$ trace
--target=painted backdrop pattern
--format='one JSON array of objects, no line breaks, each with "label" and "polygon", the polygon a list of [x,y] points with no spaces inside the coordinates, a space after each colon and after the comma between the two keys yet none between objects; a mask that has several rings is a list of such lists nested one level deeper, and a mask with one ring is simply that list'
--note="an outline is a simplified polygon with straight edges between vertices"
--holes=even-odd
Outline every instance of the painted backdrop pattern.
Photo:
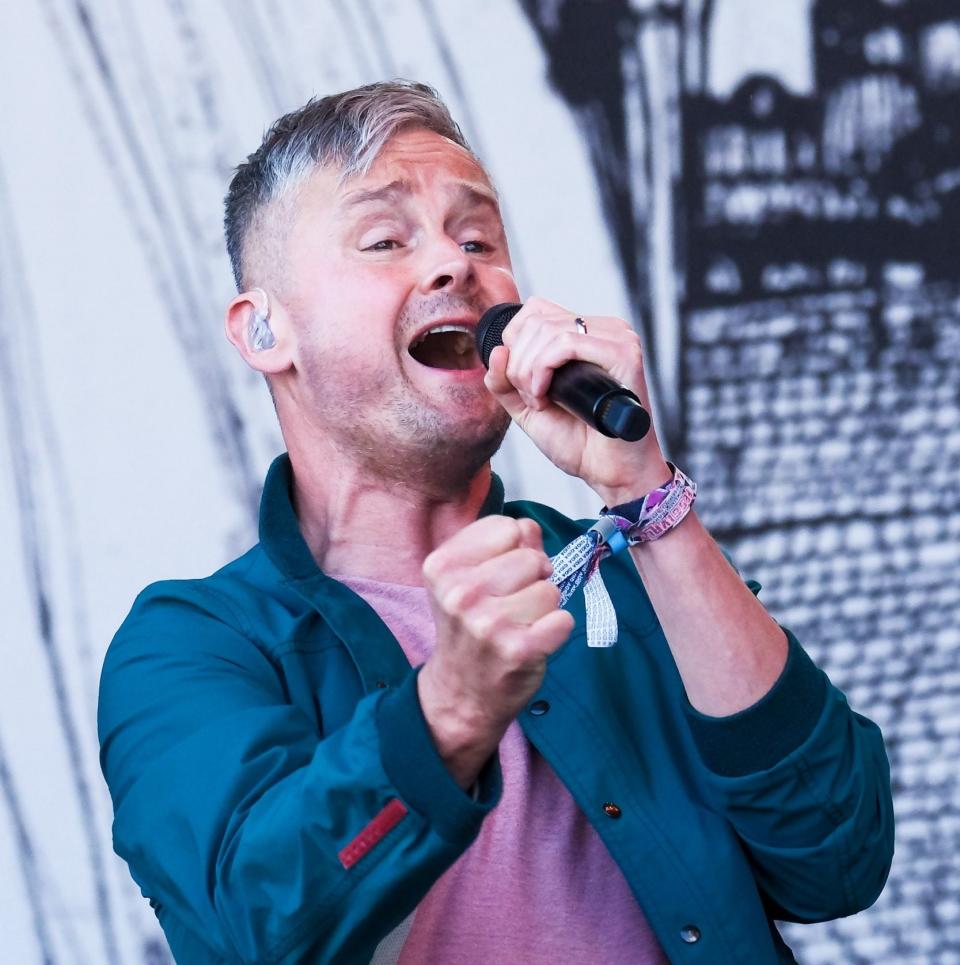
[{"label": "painted backdrop pattern", "polygon": [[[232,167],[255,147],[270,120],[315,95],[394,75],[423,79],[440,89],[500,187],[520,288],[593,313],[630,317],[646,337],[661,429],[677,459],[701,482],[703,515],[765,589],[766,605],[804,640],[856,706],[883,725],[891,753],[900,830],[891,884],[874,909],[834,925],[785,927],[801,962],[960,962],[959,586],[960,536],[960,289],[952,273],[960,166],[955,117],[960,84],[960,13],[938,0],[810,3],[806,0],[493,0],[479,8],[446,0],[147,0],[33,0],[0,7],[0,452],[0,570],[7,590],[0,711],[0,959],[20,963],[167,963],[170,957],[150,911],[110,846],[110,806],[96,760],[96,682],[104,649],[139,589],[155,579],[204,575],[252,543],[261,476],[282,444],[263,384],[233,357],[222,335],[222,309],[233,292],[221,236],[221,201]],[[512,433],[496,464],[511,495],[539,498],[578,516],[596,513],[596,500]]]}]

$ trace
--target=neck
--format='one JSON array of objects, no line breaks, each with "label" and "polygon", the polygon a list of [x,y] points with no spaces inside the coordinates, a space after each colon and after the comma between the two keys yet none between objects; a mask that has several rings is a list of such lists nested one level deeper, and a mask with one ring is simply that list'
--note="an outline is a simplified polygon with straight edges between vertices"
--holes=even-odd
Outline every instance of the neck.
[{"label": "neck", "polygon": [[358,465],[348,460],[331,445],[314,445],[309,450],[289,448],[294,477],[293,502],[303,536],[318,566],[329,575],[358,577],[408,585],[422,585],[422,566],[427,554],[477,518],[492,480],[489,462],[461,484],[451,485],[448,492],[429,491],[417,481],[404,482],[372,475],[368,466]]}]

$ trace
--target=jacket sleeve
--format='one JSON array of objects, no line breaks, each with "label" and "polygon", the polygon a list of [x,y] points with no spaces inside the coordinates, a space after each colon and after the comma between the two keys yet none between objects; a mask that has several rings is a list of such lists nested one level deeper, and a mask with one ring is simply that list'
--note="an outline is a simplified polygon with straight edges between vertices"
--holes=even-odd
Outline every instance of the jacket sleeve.
[{"label": "jacket sleeve", "polygon": [[888,765],[881,733],[874,723],[850,709],[844,696],[813,663],[790,633],[787,665],[771,691],[755,705],[729,718],[708,718],[687,704],[687,719],[708,775],[710,797],[721,812],[725,814],[744,844],[772,917],[790,921],[813,922],[849,915],[874,903],[886,881],[893,855],[893,811]]},{"label": "jacket sleeve", "polygon": [[209,947],[210,957],[245,962],[368,961],[378,941],[411,912],[436,879],[471,843],[500,794],[500,773],[495,757],[485,768],[476,799],[455,784],[436,752],[417,700],[415,671],[397,688],[362,697],[348,723],[331,734],[319,735],[315,722],[286,699],[283,682],[270,659],[236,626],[228,609],[191,584],[154,585],[142,594],[109,648],[102,673],[98,722],[102,768],[114,801],[114,846],[161,917],[171,915],[178,927]]}]

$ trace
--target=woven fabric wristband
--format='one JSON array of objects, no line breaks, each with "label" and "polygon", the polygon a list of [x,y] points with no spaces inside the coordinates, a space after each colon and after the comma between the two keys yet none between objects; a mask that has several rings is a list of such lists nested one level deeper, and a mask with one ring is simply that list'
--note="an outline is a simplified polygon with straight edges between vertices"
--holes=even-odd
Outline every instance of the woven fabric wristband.
[{"label": "woven fabric wristband", "polygon": [[602,517],[609,518],[623,535],[628,546],[658,539],[681,522],[689,512],[697,495],[697,484],[671,463],[666,463],[674,475],[669,481],[641,498],[600,511]]},{"label": "woven fabric wristband", "polygon": [[589,647],[609,647],[616,643],[618,635],[616,613],[603,581],[599,567],[601,561],[633,545],[658,538],[675,526],[688,514],[696,495],[696,485],[672,464],[667,463],[674,475],[667,483],[640,499],[603,510],[596,523],[561,549],[551,560],[554,568],[550,578],[561,590],[561,607],[581,588],[584,595],[587,626],[587,642]]}]

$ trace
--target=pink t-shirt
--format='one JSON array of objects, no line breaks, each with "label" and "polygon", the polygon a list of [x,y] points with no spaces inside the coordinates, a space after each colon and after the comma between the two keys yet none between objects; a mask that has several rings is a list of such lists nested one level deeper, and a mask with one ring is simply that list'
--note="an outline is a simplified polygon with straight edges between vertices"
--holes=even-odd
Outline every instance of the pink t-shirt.
[{"label": "pink t-shirt", "polygon": [[[668,962],[622,874],[594,829],[550,766],[513,721],[498,747],[504,783],[501,801],[485,819],[477,839],[432,887],[401,931],[383,944],[374,960],[378,964],[397,961],[402,965],[497,965],[501,963],[592,965]],[[356,578],[338,577],[368,602],[396,637],[413,667],[425,662],[435,645],[435,629],[425,589]]]}]

